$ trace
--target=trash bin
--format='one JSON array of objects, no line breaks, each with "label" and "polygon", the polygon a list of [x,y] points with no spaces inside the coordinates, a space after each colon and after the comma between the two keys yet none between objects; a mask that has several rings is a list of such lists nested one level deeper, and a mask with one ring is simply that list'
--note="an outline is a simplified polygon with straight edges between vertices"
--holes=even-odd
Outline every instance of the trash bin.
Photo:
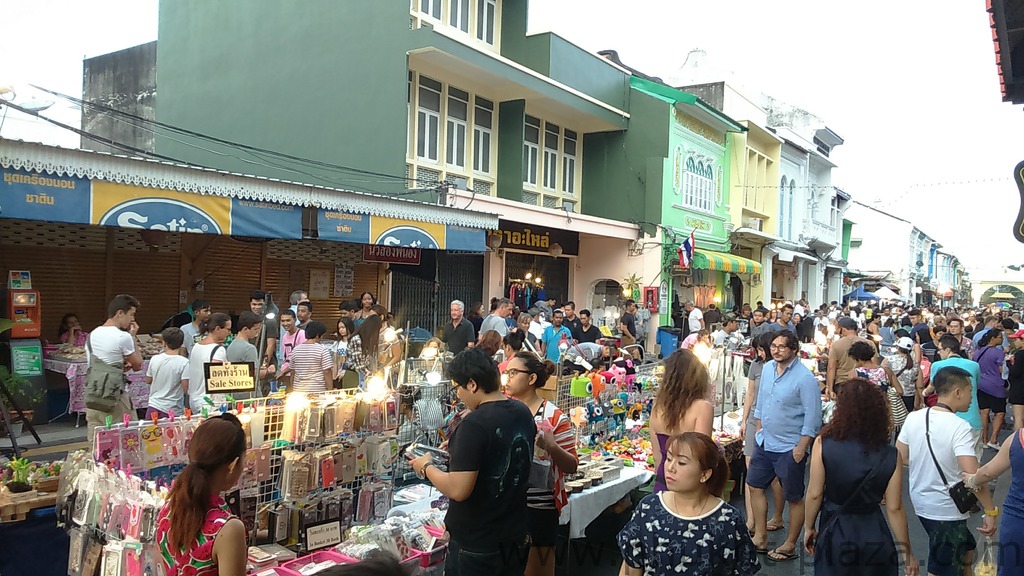
[{"label": "trash bin", "polygon": [[679,346],[679,340],[682,330],[672,326],[662,326],[658,328],[657,338],[657,342],[659,346],[659,358],[663,358],[675,351]]}]

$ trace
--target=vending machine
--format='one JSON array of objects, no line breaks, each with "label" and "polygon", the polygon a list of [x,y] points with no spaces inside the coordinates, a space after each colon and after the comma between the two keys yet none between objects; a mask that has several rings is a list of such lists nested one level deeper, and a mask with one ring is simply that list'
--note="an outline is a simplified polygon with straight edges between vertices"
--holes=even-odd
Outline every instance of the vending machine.
[{"label": "vending machine", "polygon": [[39,291],[30,289],[9,289],[6,294],[6,304],[5,309],[8,318],[13,321],[10,335],[10,339],[38,339],[42,333],[42,323],[40,299]]},{"label": "vending machine", "polygon": [[[11,271],[8,281],[7,290],[3,294],[5,304],[3,313],[11,323],[11,328],[0,334],[0,360],[17,379],[18,390],[13,390],[0,380],[0,405],[5,426],[9,431],[11,424],[9,411],[16,406],[12,404],[20,395],[23,399],[28,388],[46,390],[46,383],[42,367],[43,353],[40,337],[42,332],[41,301],[39,291],[31,289],[31,273],[24,271]],[[48,412],[44,404],[39,406],[17,405],[20,410],[36,410],[36,419],[45,421]],[[38,442],[42,442],[31,423],[26,421],[25,425]],[[16,455],[20,451],[15,437],[11,435],[12,445]]]}]

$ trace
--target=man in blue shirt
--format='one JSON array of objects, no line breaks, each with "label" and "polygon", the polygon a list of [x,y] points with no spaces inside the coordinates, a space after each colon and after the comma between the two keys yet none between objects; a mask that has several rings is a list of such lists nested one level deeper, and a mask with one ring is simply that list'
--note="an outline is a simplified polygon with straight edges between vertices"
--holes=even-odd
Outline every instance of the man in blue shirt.
[{"label": "man in blue shirt", "polygon": [[[972,386],[972,396],[970,406],[967,411],[956,414],[970,425],[972,430],[972,438],[975,442],[976,455],[980,463],[984,448],[982,436],[982,422],[978,400],[978,387],[981,375],[979,364],[975,361],[963,358],[960,354],[960,341],[958,337],[948,333],[939,338],[937,354],[942,359],[932,364],[930,376],[932,381],[943,368],[956,367],[962,369],[969,373]],[[925,397],[934,392],[934,387],[930,385],[921,392]]]},{"label": "man in blue shirt", "polygon": [[798,338],[792,331],[784,330],[776,333],[770,348],[772,360],[764,364],[754,417],[756,428],[756,444],[747,475],[747,483],[750,488],[752,513],[754,518],[755,533],[753,541],[759,551],[767,551],[767,502],[765,491],[777,477],[780,481],[790,506],[790,521],[786,542],[767,553],[769,557],[777,562],[797,558],[797,546],[804,517],[804,482],[807,451],[820,429],[822,417],[820,387],[814,376],[796,357],[799,346]]},{"label": "man in blue shirt", "polygon": [[559,346],[564,337],[567,343],[572,344],[572,336],[570,330],[562,324],[564,317],[564,312],[560,309],[555,309],[552,313],[552,324],[546,327],[541,342],[541,350],[545,357],[551,360],[557,364],[562,351]]}]

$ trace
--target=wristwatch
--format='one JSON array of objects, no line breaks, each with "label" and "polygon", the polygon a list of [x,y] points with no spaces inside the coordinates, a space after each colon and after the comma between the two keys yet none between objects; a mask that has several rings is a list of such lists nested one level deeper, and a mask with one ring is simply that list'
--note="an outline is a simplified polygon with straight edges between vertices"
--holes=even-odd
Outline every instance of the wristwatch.
[{"label": "wristwatch", "polygon": [[415,474],[421,479],[426,479],[426,472],[427,468],[434,466],[433,462],[428,462]]}]

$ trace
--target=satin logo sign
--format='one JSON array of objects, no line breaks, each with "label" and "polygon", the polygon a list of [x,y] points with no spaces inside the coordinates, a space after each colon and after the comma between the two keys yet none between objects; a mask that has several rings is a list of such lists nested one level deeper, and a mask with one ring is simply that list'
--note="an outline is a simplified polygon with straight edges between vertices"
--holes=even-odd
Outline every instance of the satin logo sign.
[{"label": "satin logo sign", "polygon": [[178,233],[219,234],[239,233],[232,230],[232,199],[218,196],[194,194],[162,189],[140,187],[102,181],[93,181],[92,210],[92,224],[133,229],[154,230]]},{"label": "satin logo sign", "polygon": [[118,227],[157,230],[172,232],[222,234],[221,227],[211,216],[191,205],[181,201],[163,198],[142,198],[128,201],[115,206],[109,210],[101,217],[99,224]]}]

